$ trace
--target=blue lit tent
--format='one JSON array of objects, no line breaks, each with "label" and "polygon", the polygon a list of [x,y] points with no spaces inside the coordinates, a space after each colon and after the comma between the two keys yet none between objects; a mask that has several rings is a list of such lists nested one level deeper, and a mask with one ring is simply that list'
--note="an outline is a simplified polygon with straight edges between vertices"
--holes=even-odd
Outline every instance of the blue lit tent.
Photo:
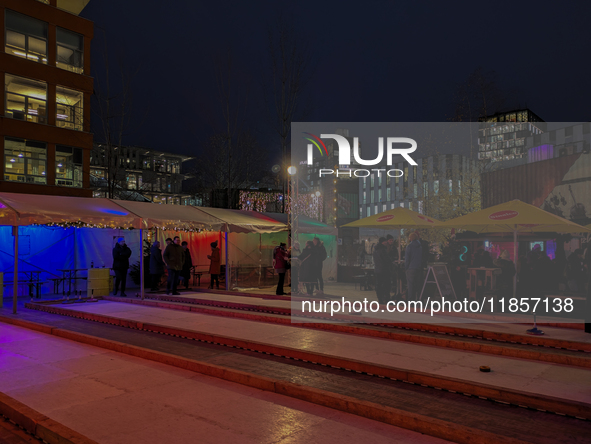
[{"label": "blue lit tent", "polygon": [[[228,260],[228,232],[239,233],[253,232],[260,233],[271,233],[287,230],[286,225],[271,219],[262,221],[258,218],[237,211],[229,210],[167,205],[129,201],[118,201],[101,198],[84,198],[60,196],[33,195],[13,193],[0,193],[0,271],[18,274],[19,270],[38,270],[48,278],[60,276],[60,269],[100,267],[110,267],[112,263],[112,249],[118,237],[123,236],[132,250],[131,263],[139,261],[141,273],[143,259],[140,247],[144,229],[156,229],[163,237],[169,231],[180,233],[181,237],[188,238],[199,231],[202,238],[221,238],[221,233],[226,232],[226,264]],[[7,294],[18,294],[17,284],[13,284],[12,290],[8,289]],[[140,290],[143,296],[143,279],[141,279]],[[16,297],[12,307],[16,313]]]}]

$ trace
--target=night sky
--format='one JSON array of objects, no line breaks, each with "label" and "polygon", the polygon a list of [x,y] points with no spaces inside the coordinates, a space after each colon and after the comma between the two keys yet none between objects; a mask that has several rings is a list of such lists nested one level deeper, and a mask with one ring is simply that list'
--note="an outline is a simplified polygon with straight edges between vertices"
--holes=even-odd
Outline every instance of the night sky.
[{"label": "night sky", "polygon": [[214,71],[215,59],[231,51],[236,74],[235,89],[248,90],[247,112],[243,114],[245,123],[269,150],[270,159],[279,154],[279,143],[268,123],[262,80],[269,71],[267,51],[267,29],[278,15],[281,2],[301,41],[307,44],[313,68],[302,103],[306,121],[404,121],[433,122],[444,121],[454,115],[456,87],[476,68],[495,72],[499,88],[510,93],[506,107],[527,106],[547,122],[591,120],[591,95],[587,86],[591,73],[591,49],[590,2],[520,1],[515,2],[365,1],[317,1],[279,2],[275,1],[123,0],[92,0],[81,14],[95,23],[92,59],[93,76],[104,76],[103,55],[106,49],[112,65],[121,59],[125,69],[137,69],[133,90],[133,124],[124,143],[190,155],[198,153],[207,137],[220,129],[222,118]]}]

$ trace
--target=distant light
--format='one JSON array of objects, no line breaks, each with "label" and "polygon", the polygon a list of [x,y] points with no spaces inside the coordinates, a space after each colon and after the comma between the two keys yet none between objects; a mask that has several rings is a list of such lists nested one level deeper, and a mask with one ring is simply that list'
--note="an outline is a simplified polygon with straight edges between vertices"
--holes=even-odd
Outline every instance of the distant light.
[{"label": "distant light", "polygon": [[289,175],[295,175],[297,172],[297,168],[294,166],[289,166],[287,170]]},{"label": "distant light", "polygon": [[320,197],[321,194],[320,191],[316,191],[315,195],[316,193],[316,197]]},{"label": "distant light", "polygon": [[25,156],[21,153],[17,156],[21,158]]},{"label": "distant light", "polygon": [[63,165],[60,163],[58,163],[58,167],[62,167]]},{"label": "distant light", "polygon": [[11,161],[9,162],[13,162],[13,163],[17,161],[13,158],[9,160]]}]

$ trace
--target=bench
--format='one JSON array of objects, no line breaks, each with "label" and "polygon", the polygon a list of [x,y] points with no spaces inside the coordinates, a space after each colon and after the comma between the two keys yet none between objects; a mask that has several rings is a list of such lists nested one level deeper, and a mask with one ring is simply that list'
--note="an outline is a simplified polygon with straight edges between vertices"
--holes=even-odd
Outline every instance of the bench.
[{"label": "bench", "polygon": [[[40,298],[40,293],[41,295],[40,289],[41,285],[47,282],[48,281],[30,281],[26,280],[28,281],[17,281],[17,286],[26,285],[30,286],[29,287],[29,296],[33,297],[33,287],[35,287],[35,297]],[[13,286],[14,282],[15,281],[4,281],[3,283],[3,287],[9,287]]]}]

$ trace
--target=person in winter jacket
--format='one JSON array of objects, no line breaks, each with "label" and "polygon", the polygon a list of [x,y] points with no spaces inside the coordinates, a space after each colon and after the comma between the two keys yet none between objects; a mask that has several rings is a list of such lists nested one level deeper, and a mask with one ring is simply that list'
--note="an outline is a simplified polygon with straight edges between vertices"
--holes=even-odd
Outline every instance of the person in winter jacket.
[{"label": "person in winter jacket", "polygon": [[375,277],[376,280],[375,287],[376,294],[379,304],[388,304],[390,297],[392,266],[388,252],[387,239],[383,237],[378,239],[378,243],[375,247],[373,253]]},{"label": "person in winter jacket", "polygon": [[151,285],[151,291],[158,291],[161,278],[164,273],[165,264],[162,257],[162,253],[159,241],[155,241],[152,246],[150,252],[150,263]]},{"label": "person in winter jacket", "polygon": [[284,295],[284,289],[283,289],[285,277],[289,262],[288,261],[288,254],[285,248],[286,244],[281,242],[279,246],[274,249],[273,254],[273,264],[274,268],[279,275],[279,279],[278,284],[276,290],[276,295]]},{"label": "person in winter jacket", "polygon": [[315,264],[315,276],[314,281],[317,282],[318,292],[320,295],[324,294],[324,285],[322,273],[323,263],[327,257],[327,252],[325,247],[322,241],[318,237],[314,237],[313,242],[314,249],[313,256],[313,260]]},{"label": "person in winter jacket", "polygon": [[119,237],[115,246],[112,251],[113,259],[113,265],[112,267],[115,272],[115,282],[114,295],[117,295],[120,286],[121,288],[121,296],[125,298],[126,281],[129,265],[129,258],[131,255],[131,249],[127,246],[123,237]]},{"label": "person in winter jacket", "polygon": [[420,284],[420,278],[422,274],[423,257],[422,259],[423,249],[417,234],[413,232],[409,237],[409,243],[406,248],[405,255],[405,266],[407,281],[407,300],[417,300]]},{"label": "person in winter jacket", "polygon": [[219,275],[221,271],[221,259],[220,250],[218,247],[218,242],[216,241],[210,244],[212,250],[211,255],[206,256],[210,261],[210,265],[209,272],[211,276],[210,286],[207,288],[213,289],[213,284],[215,280],[216,284],[216,288],[219,289]]},{"label": "person in winter jacket", "polygon": [[183,249],[185,254],[183,267],[181,273],[181,277],[183,278],[185,289],[189,289],[189,282],[190,278],[191,270],[193,266],[191,254],[188,248],[188,242],[183,241],[181,245]]},{"label": "person in winter jacket", "polygon": [[167,267],[168,272],[167,289],[166,294],[168,295],[172,291],[172,295],[179,295],[177,288],[180,273],[183,267],[185,255],[184,251],[180,243],[180,238],[175,235],[173,242],[166,247],[163,256],[164,261]]},{"label": "person in winter jacket", "polygon": [[313,252],[314,246],[313,241],[307,241],[306,246],[302,252],[299,256],[299,281],[304,283],[306,287],[307,295],[313,295],[313,292],[315,283],[314,279],[315,279],[317,275],[315,269],[315,264],[313,259],[314,251]]}]

